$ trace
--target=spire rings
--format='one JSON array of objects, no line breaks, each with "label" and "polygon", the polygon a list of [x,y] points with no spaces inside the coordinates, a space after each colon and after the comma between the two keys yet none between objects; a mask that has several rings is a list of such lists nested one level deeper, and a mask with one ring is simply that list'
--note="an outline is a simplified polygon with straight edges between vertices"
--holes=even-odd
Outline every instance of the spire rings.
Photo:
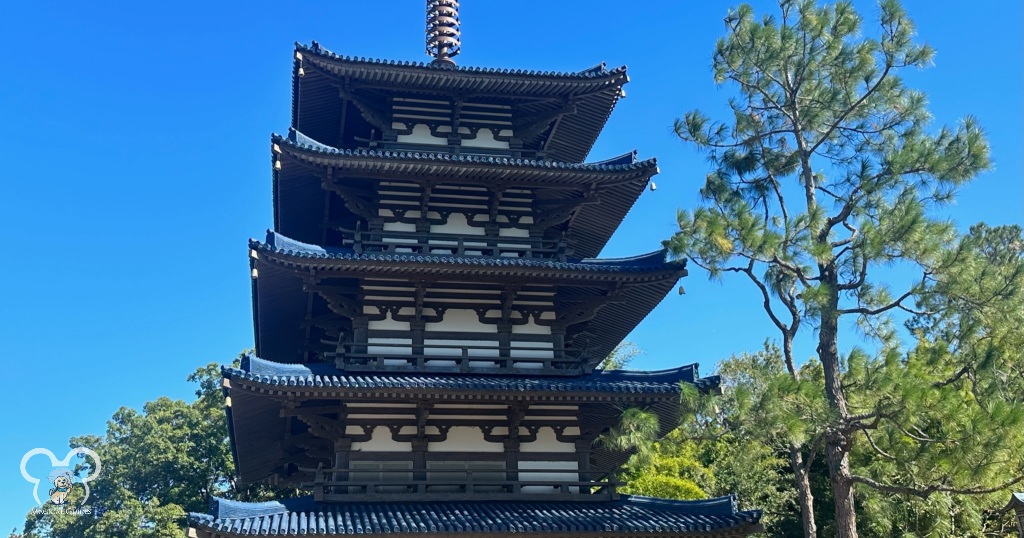
[{"label": "spire rings", "polygon": [[459,5],[458,0],[427,0],[426,5],[427,18],[426,29],[426,53],[435,58],[435,62],[455,63],[451,59],[458,55],[461,49],[461,36],[458,12]]}]

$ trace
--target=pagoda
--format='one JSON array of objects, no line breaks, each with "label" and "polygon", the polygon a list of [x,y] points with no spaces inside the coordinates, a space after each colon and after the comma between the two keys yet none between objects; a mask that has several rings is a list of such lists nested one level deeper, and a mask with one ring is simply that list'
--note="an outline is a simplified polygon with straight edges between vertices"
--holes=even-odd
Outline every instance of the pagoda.
[{"label": "pagoda", "polygon": [[497,536],[513,533],[539,537],[746,536],[759,530],[759,511],[739,511],[732,496],[702,501],[674,501],[618,494],[614,476],[629,454],[606,449],[596,440],[618,422],[624,408],[639,407],[656,413],[666,431],[677,422],[681,382],[706,392],[718,390],[718,378],[700,378],[696,364],[658,372],[602,371],[596,367],[685,275],[685,260],[667,261],[664,250],[619,260],[596,257],[657,170],[655,160],[638,160],[635,152],[597,163],[583,163],[628,80],[625,69],[599,66],[572,74],[456,67],[460,43],[456,0],[427,0],[429,64],[341,57],[316,44],[295,46],[291,126],[287,134],[270,137],[275,228],[261,241],[249,241],[256,356],[223,371],[229,430],[239,483],[259,482],[308,490],[308,496],[256,504],[213,498],[210,514],[189,514],[189,536],[200,538],[306,535]]}]

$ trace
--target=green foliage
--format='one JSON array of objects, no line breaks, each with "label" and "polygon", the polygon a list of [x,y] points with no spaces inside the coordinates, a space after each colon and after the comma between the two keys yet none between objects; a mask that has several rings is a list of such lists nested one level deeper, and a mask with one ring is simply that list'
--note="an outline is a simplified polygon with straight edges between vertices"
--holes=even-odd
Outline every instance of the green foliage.
[{"label": "green foliage", "polygon": [[717,496],[733,494],[737,496],[741,509],[759,509],[763,511],[762,522],[768,536],[791,536],[800,532],[800,522],[795,500],[795,493],[785,453],[758,441],[729,434],[716,439],[696,441],[701,454],[700,461],[706,464],[715,478],[714,486],[709,489],[709,495]]},{"label": "green foliage", "polygon": [[599,368],[605,370],[619,370],[623,369],[627,366],[635,359],[643,353],[641,349],[634,343],[629,341],[623,341],[615,346],[611,353],[600,363]]},{"label": "green foliage", "polygon": [[720,481],[717,494],[736,493],[745,506],[764,510],[764,525],[770,535],[786,536],[799,527],[799,518],[794,519],[796,495],[789,462],[789,448],[797,443],[802,443],[818,434],[814,427],[828,412],[820,387],[820,365],[810,360],[802,367],[802,376],[795,378],[786,371],[780,348],[767,341],[763,349],[755,353],[743,353],[722,361],[717,368],[723,380],[723,393],[719,395],[701,395],[700,412],[686,415],[679,431],[689,438],[703,440],[705,458]]},{"label": "green foliage", "polygon": [[692,444],[669,441],[664,443],[654,443],[649,449],[649,456],[642,461],[635,459],[631,462],[623,476],[626,485],[620,488],[623,493],[664,498],[686,500],[708,498],[705,488],[711,488],[714,484],[714,477],[710,470],[699,461],[696,447]]},{"label": "green foliage", "polygon": [[[858,307],[875,308],[890,304],[892,296],[883,284],[866,281],[862,275],[872,266],[902,260],[931,265],[953,232],[947,222],[927,217],[929,211],[950,200],[957,187],[988,166],[988,149],[980,129],[970,117],[954,128],[943,127],[930,135],[923,93],[906,88],[897,74],[902,68],[927,66],[933,51],[910,42],[914,27],[896,2],[883,2],[881,15],[882,35],[878,39],[862,37],[862,20],[847,2],[818,8],[812,1],[781,1],[782,21],[769,16],[757,21],[750,6],[741,6],[727,17],[728,36],[718,42],[714,56],[715,81],[734,84],[738,94],[730,101],[731,121],[714,121],[699,111],[689,112],[674,125],[677,135],[706,152],[714,168],[701,191],[706,203],[694,211],[679,211],[679,231],[667,243],[674,253],[687,256],[718,278],[726,271],[745,272],[764,285],[771,298],[796,308],[797,319],[815,319],[838,291]],[[823,277],[835,271],[835,281]]]},{"label": "green foliage", "polygon": [[693,435],[702,437],[731,434],[741,439],[753,439],[783,453],[794,443],[801,444],[821,433],[815,426],[828,419],[830,413],[821,391],[821,373],[820,364],[810,359],[801,367],[800,376],[792,376],[786,371],[779,347],[771,342],[766,342],[763,349],[755,353],[742,353],[719,363],[719,374],[723,379],[723,394],[717,398],[713,395],[702,396],[703,401],[712,403],[713,414],[701,413],[686,415],[684,426],[689,428]]},{"label": "green foliage", "polygon": [[636,451],[629,462],[636,467],[650,465],[657,453],[655,446],[658,437],[661,432],[658,416],[654,413],[640,408],[628,408],[623,411],[619,421],[611,430],[598,438],[598,443],[609,449],[617,451]]},{"label": "green foliage", "polygon": [[884,418],[875,429],[863,431],[864,440],[852,454],[859,471],[887,487],[866,491],[863,506],[873,534],[886,537],[897,530],[935,536],[1001,536],[1007,522],[993,513],[1004,505],[1009,488],[1024,478],[1024,365],[1019,357],[1024,341],[1019,329],[1024,317],[1024,234],[1019,226],[990,227],[978,224],[946,254],[950,259],[943,271],[937,272],[920,300],[926,311],[906,323],[917,338],[916,345],[904,355],[893,354],[887,361],[869,361],[848,373],[849,380],[887,398],[871,398]]},{"label": "green foliage", "polygon": [[[53,505],[47,505],[31,511],[26,518],[25,538],[37,538],[73,536],[77,538],[159,538],[184,536],[186,512],[205,512],[211,495],[252,500],[262,500],[269,491],[259,486],[237,491],[233,483],[234,467],[228,440],[219,364],[211,363],[196,370],[188,379],[198,385],[196,401],[188,402],[162,397],[144,404],[141,411],[123,407],[115,412],[103,436],[85,435],[71,438],[69,445],[89,447],[99,455],[103,466],[101,475],[91,483],[90,513],[80,515]],[[83,490],[75,488],[72,495],[84,496]],[[78,469],[88,474],[89,462]],[[81,503],[72,496],[71,507]]]},{"label": "green foliage", "polygon": [[681,403],[684,417],[681,425],[659,441],[659,426],[655,414],[637,409],[626,409],[620,422],[604,440],[605,446],[618,450],[631,449],[635,451],[622,476],[626,480],[625,492],[674,498],[693,498],[737,494],[742,508],[764,510],[763,522],[770,535],[786,536],[799,527],[799,519],[794,519],[794,491],[786,455],[792,427],[803,437],[801,416],[825,409],[821,392],[813,387],[813,366],[807,365],[806,381],[795,382],[786,372],[778,347],[767,344],[762,351],[752,354],[742,354],[722,362],[718,368],[724,380],[723,395],[703,394],[688,383],[682,385]]},{"label": "green foliage", "polygon": [[[954,126],[931,127],[924,93],[904,86],[901,71],[929,66],[934,51],[914,42],[914,25],[896,0],[881,1],[877,30],[871,33],[848,1],[819,7],[813,0],[779,0],[780,15],[756,18],[750,6],[739,6],[726,17],[726,36],[718,41],[713,57],[714,80],[733,89],[728,118],[717,120],[694,110],[675,122],[675,134],[707,155],[712,168],[703,187],[701,207],[678,213],[679,230],[665,245],[718,279],[735,272],[749,281],[781,339],[783,372],[758,368],[736,385],[727,421],[694,419],[703,428],[716,424],[743,439],[760,438],[790,449],[791,465],[808,473],[816,457],[828,458],[837,517],[833,531],[840,536],[856,536],[852,484],[859,483],[867,530],[883,517],[875,495],[915,497],[913,510],[978,512],[953,495],[944,505],[941,493],[982,493],[999,477],[1020,477],[1020,425],[1019,383],[1006,381],[1021,369],[1013,359],[1011,323],[1020,317],[1020,305],[1003,302],[1016,291],[1017,269],[986,267],[982,254],[1014,265],[1019,258],[1019,232],[982,230],[959,242],[954,227],[936,211],[953,199],[959,187],[989,167],[988,145],[975,119],[968,117]],[[806,324],[814,328],[818,358],[798,370],[792,346]],[[876,351],[867,352],[839,342],[843,322],[860,329]],[[951,517],[935,518],[929,534],[951,536],[966,529]],[[918,342],[908,347],[897,331],[896,312],[915,317],[911,327]],[[809,499],[811,480],[797,481],[798,494]],[[1016,247],[1015,253],[998,250],[995,238]],[[893,266],[909,278],[892,281]],[[767,431],[758,433],[750,424],[765,424]]]}]

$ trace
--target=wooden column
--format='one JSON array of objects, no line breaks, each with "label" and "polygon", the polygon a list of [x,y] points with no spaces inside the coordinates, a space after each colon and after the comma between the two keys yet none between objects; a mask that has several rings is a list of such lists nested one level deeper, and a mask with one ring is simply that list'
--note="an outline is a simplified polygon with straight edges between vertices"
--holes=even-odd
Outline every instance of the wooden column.
[{"label": "wooden column", "polygon": [[[410,333],[412,344],[412,355],[424,355],[425,333],[425,329],[426,321],[422,319],[414,319],[410,321]],[[421,366],[423,361],[417,359],[417,364]]]},{"label": "wooden column", "polygon": [[366,316],[357,316],[352,318],[352,327],[353,327],[351,351],[354,353],[367,353],[368,333],[368,327],[369,321]]},{"label": "wooden column", "polygon": [[[352,441],[350,438],[340,438],[334,440],[335,459],[334,464],[334,469],[343,469],[340,471],[335,471],[332,478],[336,481],[348,481],[349,477],[348,468],[350,470]],[[331,489],[324,493],[333,494],[339,493]]]},{"label": "wooden column", "polygon": [[419,234],[424,234],[417,237],[418,252],[425,254],[430,254],[429,239],[429,234],[431,230],[431,223],[427,217],[428,211],[428,203],[431,191],[431,187],[427,184],[423,189],[419,218],[415,221],[415,231]]},{"label": "wooden column", "polygon": [[508,439],[504,441],[506,480],[513,482],[513,489],[510,493],[518,494],[520,490],[518,467],[521,444],[518,438],[518,432],[513,433],[510,430]]},{"label": "wooden column", "polygon": [[512,323],[507,321],[502,321],[497,324],[497,332],[499,351],[499,357],[503,358],[499,362],[499,367],[506,368],[511,366],[511,355]]},{"label": "wooden column", "polygon": [[543,248],[543,239],[544,227],[535,224],[530,226],[529,233],[531,251],[527,257],[535,257],[533,253],[537,250]]},{"label": "wooden column", "polygon": [[368,219],[367,226],[367,233],[365,239],[370,242],[377,242],[383,240],[383,229],[384,223],[382,218],[378,216],[374,216],[373,218]]},{"label": "wooden column", "polygon": [[[582,482],[593,481],[590,465],[590,458],[592,446],[592,439],[580,438],[575,441],[575,447],[577,456],[578,474],[578,480]],[[589,486],[580,486],[580,493],[584,494],[588,492]]]},{"label": "wooden column", "polygon": [[[553,323],[550,328],[552,340],[553,354],[553,358],[558,359],[565,359],[565,354],[564,348],[565,346],[565,325],[561,323]],[[564,366],[565,362],[560,362],[552,365],[553,367]]]},{"label": "wooden column", "polygon": [[[426,481],[427,476],[427,471],[426,458],[429,442],[424,436],[411,440],[413,473],[413,478],[414,482]],[[425,488],[422,483],[417,483],[414,487],[414,493],[426,493]]]}]

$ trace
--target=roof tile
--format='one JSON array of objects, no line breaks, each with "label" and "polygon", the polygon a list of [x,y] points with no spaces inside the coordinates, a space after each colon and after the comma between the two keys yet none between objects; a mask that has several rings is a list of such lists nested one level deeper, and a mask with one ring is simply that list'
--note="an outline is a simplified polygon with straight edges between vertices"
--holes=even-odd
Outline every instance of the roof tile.
[{"label": "roof tile", "polygon": [[268,230],[265,242],[250,239],[250,247],[259,251],[305,259],[371,261],[394,263],[415,263],[494,267],[532,267],[546,269],[599,272],[647,272],[682,271],[686,266],[685,260],[666,261],[666,249],[628,258],[602,259],[592,258],[562,262],[548,259],[528,258],[464,256],[416,254],[393,254],[377,252],[365,252],[358,255],[352,248],[336,247],[326,247],[300,242]]},{"label": "roof tile", "polygon": [[243,359],[241,368],[223,367],[225,377],[284,387],[323,387],[344,389],[423,388],[446,391],[485,390],[527,392],[545,391],[556,392],[582,392],[636,394],[674,394],[679,392],[679,382],[692,383],[703,389],[714,388],[720,383],[717,376],[700,378],[696,364],[665,370],[648,372],[619,370],[597,371],[591,374],[568,378],[535,377],[495,375],[406,375],[400,374],[354,375],[338,370],[331,364],[284,364],[253,357]]},{"label": "roof tile", "polygon": [[434,502],[319,504],[308,497],[261,503],[247,503],[215,498],[211,504],[211,514],[189,514],[189,521],[194,526],[243,536],[329,533],[342,535],[361,534],[492,532],[542,533],[547,532],[596,532],[619,533],[654,532],[678,535],[693,532],[756,529],[761,516],[758,510],[738,511],[733,496],[699,501],[676,501],[624,495],[620,500],[599,503],[563,501],[543,502]]},{"label": "roof tile", "polygon": [[580,163],[549,160],[519,158],[504,156],[471,154],[463,153],[458,154],[440,151],[385,150],[371,149],[341,149],[321,143],[294,129],[289,129],[288,137],[273,133],[272,142],[315,153],[351,157],[382,158],[390,159],[440,161],[455,163],[479,164],[509,166],[510,165],[539,168],[566,170],[611,171],[633,170],[656,167],[656,159],[638,160],[634,151],[602,161],[587,163]]}]

